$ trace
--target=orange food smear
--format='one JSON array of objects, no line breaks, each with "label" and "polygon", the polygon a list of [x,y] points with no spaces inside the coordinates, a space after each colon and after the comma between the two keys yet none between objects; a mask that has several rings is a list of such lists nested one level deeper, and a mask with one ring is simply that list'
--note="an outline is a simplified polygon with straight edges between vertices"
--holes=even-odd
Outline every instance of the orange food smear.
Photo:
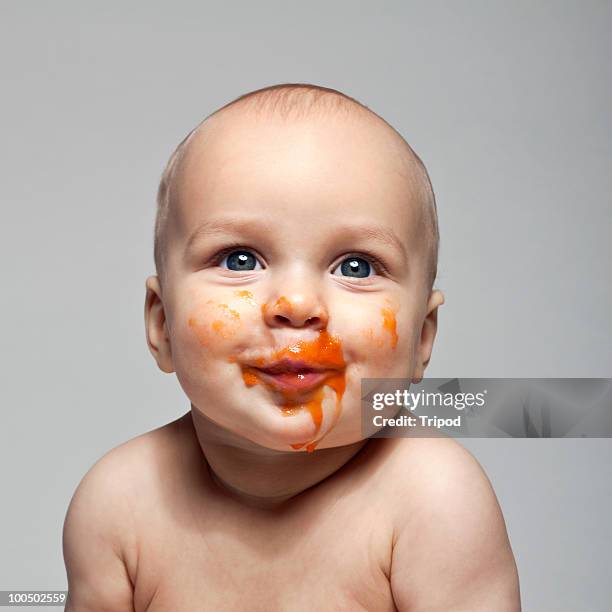
[{"label": "orange food smear", "polygon": [[382,308],[381,312],[383,316],[383,327],[391,333],[391,344],[392,348],[396,347],[398,340],[398,335],[396,329],[396,321],[394,313],[388,308]]},{"label": "orange food smear", "polygon": [[226,321],[218,320],[218,319],[212,322],[211,326],[214,331],[224,337],[231,337],[235,332],[237,323],[240,319],[239,313],[235,310],[229,308],[227,304],[218,304],[218,307],[222,309],[224,313],[230,321],[229,326]]},{"label": "orange food smear", "polygon": [[384,341],[379,338],[375,338],[372,328],[367,328],[364,334],[367,340],[372,342],[376,344],[376,346],[381,347],[385,346],[384,345]]},{"label": "orange food smear", "polygon": [[259,381],[258,377],[252,372],[250,371],[246,371],[244,372],[243,373],[243,379],[246,385],[248,386],[252,386],[258,383]]},{"label": "orange food smear", "polygon": [[[284,296],[280,296],[274,303],[272,307],[275,309],[284,306],[288,313],[292,313],[293,307],[290,301]],[[262,316],[266,314],[268,307],[268,305],[264,303],[261,307]]]},{"label": "orange food smear", "polygon": [[[230,337],[235,333],[237,326],[240,320],[240,316],[239,312],[231,308],[226,304],[216,304],[223,312],[229,322],[218,319],[214,320],[211,324],[212,330],[223,337]],[[198,333],[198,339],[203,346],[206,346],[207,342],[203,333]],[[197,323],[194,317],[190,317],[187,324],[191,327],[197,327]],[[206,304],[215,304],[215,300],[207,300]]]},{"label": "orange food smear", "polygon": [[211,327],[215,332],[225,338],[228,338],[234,335],[236,330],[234,325],[230,325],[226,322],[221,320],[216,320],[212,322]]},{"label": "orange food smear", "polygon": [[[298,360],[316,363],[322,367],[330,367],[338,370],[327,378],[324,384],[330,387],[335,391],[336,397],[334,416],[334,424],[340,413],[340,403],[345,390],[346,383],[344,372],[345,362],[343,357],[341,344],[338,338],[330,335],[327,331],[322,331],[314,341],[300,341],[293,345],[275,352],[271,359],[275,361],[287,357]],[[316,429],[315,436],[319,432],[323,418],[322,404],[324,397],[324,391],[323,386],[317,390],[312,399],[304,404],[310,414]],[[288,415],[295,414],[297,409],[293,400],[294,393],[280,390],[274,387],[275,392],[281,393],[286,402],[282,409],[284,414]],[[248,387],[256,384],[267,383],[260,378],[256,369],[246,367],[243,372],[243,380]],[[298,449],[306,445],[307,452],[312,453],[320,440],[291,444],[291,448]],[[258,365],[266,365],[262,358]]]},{"label": "orange food smear", "polygon": [[243,298],[251,304],[255,306],[256,302],[251,292],[247,290],[236,290],[233,294],[237,296]]},{"label": "orange food smear", "polygon": [[280,296],[276,301],[274,305],[276,307],[278,307],[284,305],[289,313],[291,313],[293,308],[291,303],[290,302],[285,296]]},{"label": "orange food smear", "polygon": [[224,313],[226,314],[233,319],[238,320],[240,317],[239,313],[235,310],[229,308],[227,304],[219,304],[218,306],[222,309],[223,309]]}]

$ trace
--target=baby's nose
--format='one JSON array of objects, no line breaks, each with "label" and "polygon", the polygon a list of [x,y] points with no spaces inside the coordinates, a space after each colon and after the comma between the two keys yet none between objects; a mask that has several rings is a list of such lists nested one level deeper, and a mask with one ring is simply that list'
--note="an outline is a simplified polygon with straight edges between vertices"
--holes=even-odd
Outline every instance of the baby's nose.
[{"label": "baby's nose", "polygon": [[314,294],[305,295],[304,293],[295,292],[290,294],[282,294],[263,305],[264,320],[271,327],[295,327],[299,328],[306,327],[316,330],[322,330],[326,328],[328,323],[328,317],[327,310],[321,300]]}]

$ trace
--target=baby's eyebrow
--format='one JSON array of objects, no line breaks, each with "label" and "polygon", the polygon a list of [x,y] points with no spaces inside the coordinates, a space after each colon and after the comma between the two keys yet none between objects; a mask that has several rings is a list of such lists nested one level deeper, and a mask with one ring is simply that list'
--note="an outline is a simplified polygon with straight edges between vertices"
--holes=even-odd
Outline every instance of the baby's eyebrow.
[{"label": "baby's eyebrow", "polygon": [[338,238],[346,236],[352,238],[371,240],[377,241],[383,245],[393,248],[401,254],[404,264],[408,259],[407,252],[405,246],[395,233],[388,227],[372,224],[365,225],[357,224],[346,224],[338,228]]},{"label": "baby's eyebrow", "polygon": [[273,230],[271,224],[266,222],[259,218],[255,217],[244,218],[232,217],[227,217],[206,221],[199,225],[192,233],[186,242],[185,253],[188,253],[192,246],[197,242],[211,235],[218,234],[237,234],[235,233],[247,234],[265,232],[269,232]]},{"label": "baby's eyebrow", "polygon": [[[259,233],[274,233],[273,223],[266,222],[257,217],[224,217],[203,222],[193,231],[186,243],[185,254],[187,254],[194,244],[200,240],[214,234],[234,234],[238,233],[248,235]],[[345,223],[335,229],[334,242],[345,239],[356,239],[373,240],[380,243],[384,246],[391,247],[401,254],[404,264],[408,259],[407,252],[405,246],[392,229],[383,226],[370,223],[366,224],[356,223]]]}]

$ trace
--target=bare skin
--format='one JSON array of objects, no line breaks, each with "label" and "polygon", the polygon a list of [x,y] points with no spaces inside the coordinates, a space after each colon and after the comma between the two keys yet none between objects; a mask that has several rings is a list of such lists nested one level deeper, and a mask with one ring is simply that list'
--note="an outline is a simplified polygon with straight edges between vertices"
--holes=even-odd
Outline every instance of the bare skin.
[{"label": "bare skin", "polygon": [[[518,579],[501,512],[487,478],[469,453],[449,439],[363,439],[360,427],[360,379],[379,377],[420,379],[429,363],[443,294],[428,289],[423,224],[410,173],[399,161],[395,143],[380,125],[367,121],[330,118],[289,125],[275,118],[257,119],[233,111],[212,121],[193,141],[177,175],[178,197],[172,210],[167,272],[162,284],[157,276],[148,277],[145,315],[148,346],[162,372],[174,372],[191,403],[191,411],[178,420],[114,449],[92,468],[78,488],[67,516],[63,538],[72,610],[520,610]],[[271,385],[255,366],[281,355],[290,354],[331,364],[319,389],[288,394]],[[353,259],[365,275],[351,276],[343,262]],[[248,267],[236,269],[237,250]],[[205,223],[209,232],[190,240]],[[379,238],[394,234],[397,245]]]}]

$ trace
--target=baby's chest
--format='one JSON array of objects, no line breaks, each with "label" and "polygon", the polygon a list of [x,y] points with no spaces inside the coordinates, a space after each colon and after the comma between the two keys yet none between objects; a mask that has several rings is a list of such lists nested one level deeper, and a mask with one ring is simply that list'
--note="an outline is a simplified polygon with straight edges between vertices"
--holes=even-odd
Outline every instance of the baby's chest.
[{"label": "baby's chest", "polygon": [[237,610],[275,612],[326,611],[395,610],[388,578],[391,539],[387,528],[382,524],[346,516],[338,514],[320,524],[312,523],[281,525],[275,530],[274,525],[246,524],[224,521],[199,527],[184,525],[167,531],[162,538],[158,534],[141,547],[135,595],[135,612],[196,611],[233,611]]}]

